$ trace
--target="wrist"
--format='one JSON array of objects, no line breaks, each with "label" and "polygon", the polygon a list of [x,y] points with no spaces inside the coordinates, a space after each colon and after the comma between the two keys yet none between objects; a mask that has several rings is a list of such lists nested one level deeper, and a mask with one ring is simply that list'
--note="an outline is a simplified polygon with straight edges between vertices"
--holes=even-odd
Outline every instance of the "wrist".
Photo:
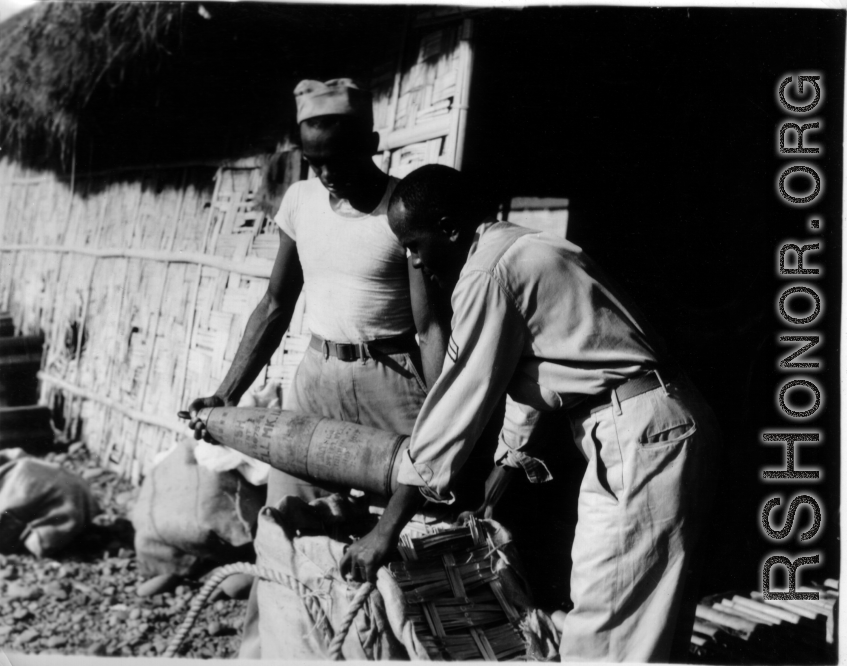
[{"label": "wrist", "polygon": [[222,402],[224,406],[237,406],[241,398],[241,394],[237,394],[236,392],[220,389],[213,394],[214,399],[215,397]]},{"label": "wrist", "polygon": [[392,496],[384,513],[377,526],[380,535],[387,539],[398,539],[402,530],[424,502],[424,498],[419,487],[400,484]]},{"label": "wrist", "polygon": [[408,521],[402,519],[398,516],[389,516],[383,515],[380,519],[376,526],[376,531],[378,536],[385,541],[393,543],[399,540],[401,532]]}]

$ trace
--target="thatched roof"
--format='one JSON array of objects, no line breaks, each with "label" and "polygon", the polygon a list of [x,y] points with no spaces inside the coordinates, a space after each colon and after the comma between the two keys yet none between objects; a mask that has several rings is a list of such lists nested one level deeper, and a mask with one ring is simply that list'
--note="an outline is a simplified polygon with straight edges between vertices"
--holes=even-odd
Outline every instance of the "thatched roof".
[{"label": "thatched roof", "polygon": [[26,165],[66,172],[74,155],[78,169],[189,160],[231,158],[261,148],[270,149],[292,129],[292,88],[301,77],[362,76],[381,58],[403,22],[404,8],[246,3],[70,3],[40,3],[0,25],[0,153]]}]

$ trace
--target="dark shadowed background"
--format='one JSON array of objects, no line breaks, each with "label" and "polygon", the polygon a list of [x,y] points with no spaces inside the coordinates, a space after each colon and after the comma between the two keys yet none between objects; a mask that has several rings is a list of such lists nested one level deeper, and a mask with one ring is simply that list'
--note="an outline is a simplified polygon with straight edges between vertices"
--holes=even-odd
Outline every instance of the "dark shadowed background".
[{"label": "dark shadowed background", "polygon": [[[703,579],[703,592],[760,588],[762,559],[779,550],[795,556],[821,553],[822,566],[801,568],[800,577],[838,576],[839,556],[839,330],[841,291],[841,217],[844,12],[794,10],[599,8],[585,7],[493,12],[478,20],[476,61],[485,64],[474,72],[465,167],[493,190],[511,196],[560,196],[571,200],[568,237],[586,249],[639,303],[718,414],[725,439],[712,528],[707,544],[712,559]],[[776,306],[783,289],[800,281],[777,276],[777,254],[783,242],[823,243],[820,253],[807,253],[807,265],[823,266],[822,275],[807,281],[822,297],[824,309],[812,325],[793,327],[781,318]],[[823,525],[812,545],[802,544],[798,535],[811,524],[811,512],[800,511],[790,536],[781,543],[763,536],[761,509],[770,497],[783,496],[782,507],[771,514],[771,525],[782,527],[785,506],[804,489],[822,499]],[[760,431],[822,430],[822,444],[797,445],[798,467],[823,469],[820,482],[762,482],[761,468],[784,469],[784,446],[762,444]],[[785,168],[805,161],[813,164],[824,181],[824,192],[807,206],[788,206],[776,192],[776,179]],[[778,104],[776,90],[785,75],[821,74],[825,98],[812,112],[793,117]],[[821,408],[809,419],[792,419],[779,410],[775,397],[786,380],[810,377],[824,394]],[[822,121],[813,145],[822,146],[821,155],[777,155],[778,129],[784,121],[803,122]],[[823,361],[820,370],[786,372],[776,367],[795,347],[777,341],[778,335],[822,335],[813,360]],[[809,218],[821,219],[821,232],[810,232]],[[808,396],[797,393],[794,404],[806,404]],[[808,304],[799,300],[792,307],[804,313]],[[793,188],[806,188],[809,182],[798,179]]]}]

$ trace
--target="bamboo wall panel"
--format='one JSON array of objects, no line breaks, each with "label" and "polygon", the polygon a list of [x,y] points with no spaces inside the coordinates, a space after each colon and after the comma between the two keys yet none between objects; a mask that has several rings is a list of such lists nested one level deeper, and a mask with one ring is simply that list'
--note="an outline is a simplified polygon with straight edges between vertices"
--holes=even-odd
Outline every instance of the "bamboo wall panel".
[{"label": "bamboo wall panel", "polygon": [[[58,180],[51,175],[28,173],[0,160],[0,310],[11,310],[18,334],[45,333],[45,351],[42,370],[42,403],[54,406],[69,434],[82,436],[106,465],[139,481],[156,455],[188,430],[175,416],[193,398],[213,393],[233,359],[249,314],[263,295],[278,246],[277,226],[258,204],[268,210],[267,192],[260,193],[261,160],[249,160],[226,166],[178,165]],[[376,164],[398,178],[425,163],[440,163],[459,167],[472,59],[470,21],[457,16],[433,25],[409,24],[396,43],[387,45],[385,61],[373,69],[374,117],[382,139]],[[275,381],[286,391],[308,342],[308,316],[301,296],[288,333],[253,388]],[[288,145],[283,181],[270,197],[276,204],[287,186],[302,176],[300,153]]]},{"label": "bamboo wall panel", "polygon": [[460,168],[461,160],[459,147],[463,142],[463,124],[461,120],[467,109],[467,86],[471,76],[470,20],[457,18],[435,26],[418,27],[413,25],[408,27],[404,39],[374,71],[370,86],[374,94],[374,125],[381,135],[381,153],[377,163],[391,175],[401,178],[423,164],[437,163]]},{"label": "bamboo wall panel", "polygon": [[[120,176],[77,177],[73,183],[24,172],[5,162],[0,165],[0,309],[12,311],[18,334],[44,333],[46,340],[42,371],[42,404],[57,405],[69,431],[77,430],[105,464],[139,481],[157,454],[188,430],[174,415],[192,398],[210,394],[217,388],[233,358],[250,313],[264,293],[279,239],[273,221],[254,205],[262,167],[256,160],[216,169],[204,166],[149,170]],[[257,391],[271,378],[287,388],[305,347],[307,322],[302,301],[285,341],[252,388]],[[215,257],[216,266],[202,265],[203,257]]]}]

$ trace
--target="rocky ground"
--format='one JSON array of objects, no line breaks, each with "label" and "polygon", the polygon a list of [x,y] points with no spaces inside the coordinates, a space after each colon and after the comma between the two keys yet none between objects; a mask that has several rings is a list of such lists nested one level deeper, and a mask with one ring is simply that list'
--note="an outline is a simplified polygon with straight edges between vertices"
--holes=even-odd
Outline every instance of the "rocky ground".
[{"label": "rocky ground", "polygon": [[[40,559],[28,554],[0,555],[0,649],[29,653],[83,654],[117,656],[160,656],[187,613],[190,601],[203,583],[170,577],[153,583],[160,593],[140,597],[138,588],[146,580],[137,570],[133,548],[133,532],[127,514],[137,491],[126,481],[99,467],[82,444],[74,444],[65,450],[48,454],[45,459],[58,463],[87,480],[103,511],[88,531],[55,559]],[[179,655],[198,658],[226,658],[234,655],[239,645],[239,635],[245,602],[222,595],[207,603],[181,648]]]}]

